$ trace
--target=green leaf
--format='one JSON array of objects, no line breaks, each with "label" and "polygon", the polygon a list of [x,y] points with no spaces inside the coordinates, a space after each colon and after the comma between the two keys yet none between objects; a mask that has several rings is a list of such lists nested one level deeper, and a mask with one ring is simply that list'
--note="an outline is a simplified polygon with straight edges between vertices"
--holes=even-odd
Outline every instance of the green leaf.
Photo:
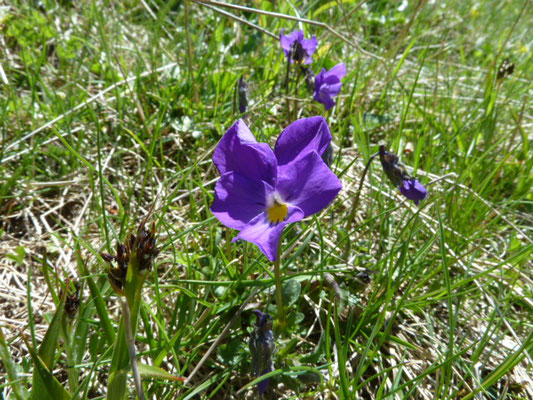
[{"label": "green leaf", "polygon": [[175,376],[169,373],[163,369],[159,367],[147,365],[146,364],[138,363],[139,372],[142,377],[148,377],[168,380],[179,381],[185,381],[185,378]]},{"label": "green leaf", "polygon": [[128,373],[126,369],[118,369],[110,372],[108,382],[108,392],[107,394],[109,399],[114,399],[119,400],[127,398],[128,393],[127,386],[127,377]]},{"label": "green leaf", "polygon": [[2,329],[0,327],[0,357],[5,367],[7,374],[8,381],[5,384],[10,385],[13,390],[13,394],[16,399],[24,399],[28,397],[26,390],[21,381],[19,381],[18,375],[16,369],[16,365],[11,357],[11,353],[8,348],[3,333]]},{"label": "green leaf", "polygon": [[283,298],[283,302],[286,306],[290,306],[296,302],[299,298],[301,293],[301,285],[298,281],[294,279],[290,279],[283,285],[282,292]]},{"label": "green leaf", "polygon": [[23,265],[24,263],[25,251],[24,247],[20,246],[19,245],[16,249],[16,254],[12,254],[10,253],[6,254],[6,257],[11,260],[16,262],[19,265]]},{"label": "green leaf", "polygon": [[109,344],[115,343],[115,331],[110,320],[108,310],[100,290],[97,285],[89,274],[84,261],[81,255],[80,247],[78,242],[76,242],[76,257],[78,269],[80,276],[83,276],[87,283],[91,294],[91,298],[96,308],[100,321],[103,334]]},{"label": "green leaf", "polygon": [[49,369],[53,369],[54,363],[54,358],[58,343],[59,334],[61,330],[61,326],[63,315],[67,292],[66,290],[65,290],[56,309],[54,316],[39,348],[38,355]]},{"label": "green leaf", "polygon": [[301,363],[316,363],[325,358],[327,353],[326,348],[327,343],[326,336],[324,332],[322,332],[318,343],[315,347],[312,352],[305,356],[300,359]]},{"label": "green leaf", "polygon": [[351,3],[354,4],[357,2],[354,0],[334,0],[336,1],[331,1],[324,4],[317,8],[312,14],[314,19],[318,17],[320,14],[328,12],[330,9],[334,8],[334,9],[338,8],[341,4],[346,5]]},{"label": "green leaf", "polygon": [[32,399],[45,400],[70,400],[71,396],[69,393],[59,382],[53,375],[43,360],[35,351],[23,335],[23,339],[27,347],[33,362],[33,386],[31,396]]},{"label": "green leaf", "polygon": [[242,338],[236,337],[229,341],[229,342],[222,345],[217,348],[217,355],[220,361],[228,365],[237,365],[243,357],[242,344]]},{"label": "green leaf", "polygon": [[33,375],[33,383],[32,398],[47,399],[63,399],[62,390],[70,397],[68,393],[54,377],[49,371],[53,369],[54,363],[55,353],[58,346],[58,341],[63,317],[63,313],[66,299],[67,291],[65,290],[60,300],[53,318],[50,324],[37,353],[32,347],[28,345],[32,358],[34,370]]},{"label": "green leaf", "polygon": [[473,398],[476,394],[489,388],[497,383],[502,377],[510,372],[519,363],[526,357],[528,349],[531,345],[533,337],[533,332],[532,330],[524,341],[521,347],[514,352],[508,355],[508,357],[493,371],[485,378],[477,388],[462,399],[467,400]]}]

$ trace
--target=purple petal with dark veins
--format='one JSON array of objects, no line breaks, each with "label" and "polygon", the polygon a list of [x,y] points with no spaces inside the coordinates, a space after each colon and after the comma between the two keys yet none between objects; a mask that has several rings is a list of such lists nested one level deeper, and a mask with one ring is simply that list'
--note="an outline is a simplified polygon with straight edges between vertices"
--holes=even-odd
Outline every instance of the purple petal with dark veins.
[{"label": "purple petal with dark veins", "polygon": [[314,35],[309,39],[303,39],[302,42],[302,46],[307,56],[305,61],[304,64],[308,64],[312,63],[312,56],[314,53],[316,49],[318,41],[315,35]]},{"label": "purple petal with dark veins", "polygon": [[331,84],[334,83],[338,82],[343,79],[346,74],[346,67],[344,63],[339,63],[326,72],[324,77],[325,79],[325,83]]},{"label": "purple petal with dark veins", "polygon": [[282,28],[280,35],[280,40],[281,46],[287,59],[289,59],[289,56],[294,45],[298,43],[300,50],[297,55],[293,54],[292,53],[292,57],[296,57],[299,60],[291,59],[291,63],[297,61],[301,62],[305,64],[310,64],[312,61],[312,56],[316,50],[317,44],[317,39],[315,35],[314,36],[306,40],[302,30],[296,30],[288,35],[284,35],[284,31]]},{"label": "purple petal with dark veins", "polygon": [[325,106],[325,110],[328,110],[334,107],[336,103],[333,99],[329,91],[329,87],[325,87],[328,85],[323,85],[318,93],[316,92],[315,92],[314,98],[317,102],[321,103]]},{"label": "purple petal with dark veins", "polygon": [[338,82],[340,83],[330,84],[326,85],[328,94],[331,98],[335,97],[340,91],[342,84],[342,83]]}]

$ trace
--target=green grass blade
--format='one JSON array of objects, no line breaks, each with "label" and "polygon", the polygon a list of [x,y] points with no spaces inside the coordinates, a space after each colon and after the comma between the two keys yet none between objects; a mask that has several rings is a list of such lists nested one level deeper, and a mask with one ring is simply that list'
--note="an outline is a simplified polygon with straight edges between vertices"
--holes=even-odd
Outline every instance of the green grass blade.
[{"label": "green grass blade", "polygon": [[7,380],[6,384],[10,386],[13,390],[14,397],[18,400],[22,400],[28,398],[28,393],[24,385],[24,382],[20,380],[16,368],[16,364],[12,358],[1,327],[0,328],[0,357],[4,365],[7,375],[8,380]]}]

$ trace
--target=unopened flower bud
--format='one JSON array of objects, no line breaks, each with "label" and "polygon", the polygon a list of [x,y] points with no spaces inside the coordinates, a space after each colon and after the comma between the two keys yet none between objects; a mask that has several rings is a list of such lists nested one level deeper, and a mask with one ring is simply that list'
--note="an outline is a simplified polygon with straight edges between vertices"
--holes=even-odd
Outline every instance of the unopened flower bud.
[{"label": "unopened flower bud", "polygon": [[[256,376],[261,376],[272,371],[274,367],[273,359],[276,348],[272,331],[273,320],[271,316],[258,310],[253,311],[257,317],[257,321],[249,341],[249,345],[252,358],[252,367]],[[258,384],[258,390],[261,396],[263,395],[269,384],[270,379],[266,379]]]},{"label": "unopened flower bud", "polygon": [[240,113],[246,113],[248,106],[249,103],[248,98],[249,90],[248,86],[241,75],[238,81],[237,88],[238,92],[238,96],[239,108]]}]

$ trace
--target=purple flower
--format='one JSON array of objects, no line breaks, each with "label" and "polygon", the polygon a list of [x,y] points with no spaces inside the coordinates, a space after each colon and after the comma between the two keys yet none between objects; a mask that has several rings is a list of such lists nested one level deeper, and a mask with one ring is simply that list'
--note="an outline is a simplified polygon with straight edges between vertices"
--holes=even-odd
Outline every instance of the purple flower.
[{"label": "purple flower", "polygon": [[[276,348],[276,345],[274,341],[272,330],[273,325],[271,316],[258,310],[253,310],[257,317],[257,321],[254,327],[254,331],[251,336],[249,342],[249,346],[252,359],[251,364],[256,376],[261,376],[273,371],[274,364],[273,360]],[[269,384],[270,379],[265,379],[258,384],[258,390],[261,396],[264,394]]]},{"label": "purple flower", "polygon": [[427,195],[427,191],[425,187],[415,178],[409,179],[404,179],[401,184],[399,188],[401,193],[407,198],[414,201],[417,206],[420,200],[425,199]]},{"label": "purple flower", "polygon": [[324,117],[312,117],[298,120],[288,126],[280,135],[273,151],[267,143],[259,143],[242,120],[237,121],[223,136],[214,153],[213,160],[221,175],[215,189],[215,197],[211,210],[221,223],[240,232],[232,241],[240,239],[256,244],[269,260],[275,261],[277,247],[282,231],[288,223],[299,221],[325,208],[336,196],[342,187],[341,182],[322,160],[321,157],[331,140],[331,134]]},{"label": "purple flower", "polygon": [[393,153],[386,151],[384,146],[382,144],[379,148],[379,155],[382,166],[387,176],[393,185],[398,186],[402,195],[414,201],[417,206],[420,200],[426,199],[427,194],[427,190],[418,180],[410,176],[405,170],[403,166],[399,161],[398,157]]},{"label": "purple flower", "polygon": [[315,35],[309,39],[305,39],[303,31],[297,29],[287,36],[283,34],[284,30],[281,30],[280,38],[281,46],[287,58],[291,63],[306,64],[310,64],[312,61],[312,56],[316,49],[317,45],[317,40]]},{"label": "purple flower", "polygon": [[322,70],[315,78],[314,99],[324,105],[326,110],[330,109],[336,104],[333,99],[340,91],[342,85],[341,80],[346,74],[346,68],[344,63],[339,63],[328,71],[324,67]]}]

